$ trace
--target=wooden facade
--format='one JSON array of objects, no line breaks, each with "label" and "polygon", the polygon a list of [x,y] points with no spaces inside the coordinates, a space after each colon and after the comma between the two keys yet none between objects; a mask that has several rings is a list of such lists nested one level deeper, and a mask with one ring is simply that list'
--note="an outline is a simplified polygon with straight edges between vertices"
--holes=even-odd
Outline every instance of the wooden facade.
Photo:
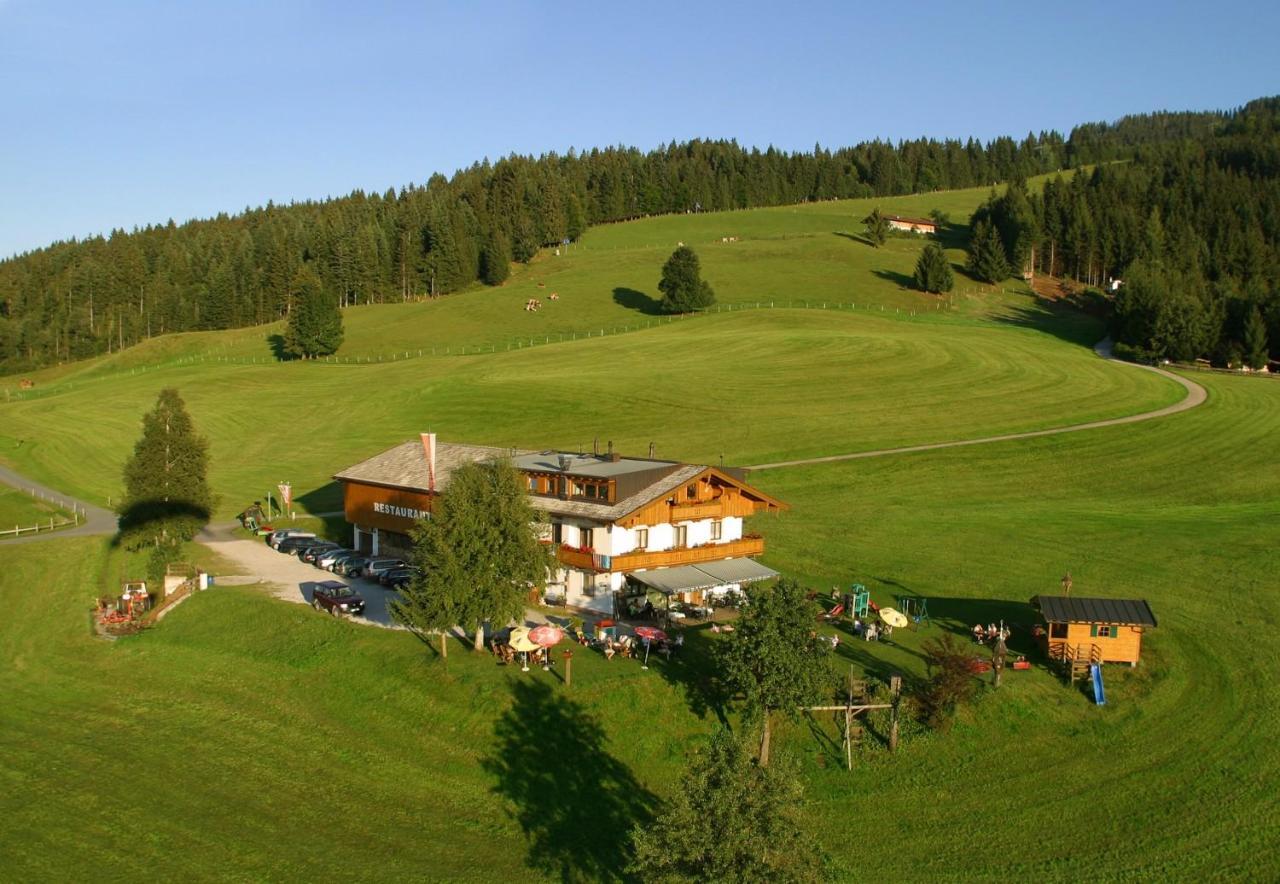
[{"label": "wooden facade", "polygon": [[[1050,623],[1045,639],[1047,656],[1053,660],[1088,659],[1093,662],[1137,664],[1140,659],[1142,638],[1145,627],[1120,624]],[[1055,632],[1061,632],[1061,636],[1055,637]]]},{"label": "wooden facade", "polygon": [[408,535],[415,523],[422,515],[430,512],[432,497],[426,492],[347,481],[344,485],[344,513],[346,521],[350,524]]},{"label": "wooden facade", "polygon": [[746,517],[762,511],[778,511],[786,508],[785,504],[746,486],[730,476],[712,467],[708,468],[668,494],[652,501],[618,520],[620,526],[628,528],[702,519],[722,519],[729,516]]},{"label": "wooden facade", "polygon": [[604,573],[611,571],[631,572],[635,570],[711,562],[730,557],[746,557],[759,555],[764,552],[764,539],[757,536],[747,536],[740,539],[719,543],[657,551],[639,551],[612,556],[605,556],[585,550],[564,546],[558,547],[557,558],[563,566]]}]

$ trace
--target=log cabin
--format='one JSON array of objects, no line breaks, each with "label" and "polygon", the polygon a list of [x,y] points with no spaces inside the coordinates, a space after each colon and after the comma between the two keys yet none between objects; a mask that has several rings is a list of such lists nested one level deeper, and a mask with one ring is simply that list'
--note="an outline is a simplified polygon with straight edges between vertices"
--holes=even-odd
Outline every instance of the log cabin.
[{"label": "log cabin", "polygon": [[1050,659],[1071,663],[1126,663],[1135,667],[1140,660],[1142,640],[1145,630],[1156,627],[1156,620],[1147,602],[1143,600],[1109,599],[1041,595],[1032,600],[1047,624],[1042,638],[1045,652]]}]

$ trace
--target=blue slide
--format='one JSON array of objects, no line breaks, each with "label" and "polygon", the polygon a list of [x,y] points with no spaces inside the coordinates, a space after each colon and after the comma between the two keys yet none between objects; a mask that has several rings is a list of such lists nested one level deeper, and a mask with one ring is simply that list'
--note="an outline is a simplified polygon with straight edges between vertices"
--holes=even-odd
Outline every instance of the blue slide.
[{"label": "blue slide", "polygon": [[1095,701],[1096,705],[1105,705],[1106,701],[1101,668],[1097,663],[1090,666]]}]

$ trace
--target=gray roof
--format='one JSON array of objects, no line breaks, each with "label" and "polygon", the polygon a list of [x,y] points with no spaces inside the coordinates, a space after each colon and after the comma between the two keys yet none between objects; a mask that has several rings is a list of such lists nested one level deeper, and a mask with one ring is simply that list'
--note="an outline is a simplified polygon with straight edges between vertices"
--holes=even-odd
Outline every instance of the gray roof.
[{"label": "gray roof", "polygon": [[1156,620],[1147,602],[1143,600],[1088,598],[1064,596],[1042,596],[1034,600],[1047,622],[1067,622],[1156,626]]},{"label": "gray roof", "polygon": [[532,506],[555,515],[567,515],[612,522],[622,518],[640,508],[651,501],[674,491],[686,482],[707,469],[706,465],[684,465],[651,483],[640,490],[613,504],[586,501],[578,499],[568,499],[532,494],[529,499]]},{"label": "gray roof", "polygon": [[719,561],[667,568],[637,570],[629,575],[644,584],[664,594],[693,591],[731,583],[746,583],[778,577],[777,572],[749,558],[728,558]]},{"label": "gray roof", "polygon": [[[333,478],[424,491],[430,491],[429,469],[421,440],[413,440],[391,448],[335,474]],[[467,463],[492,460],[501,457],[528,453],[512,449],[441,442],[436,443],[436,489],[441,490],[446,486],[453,470]]]},{"label": "gray roof", "polygon": [[[615,460],[608,455],[576,454],[550,451],[522,454],[512,459],[517,468],[534,472],[555,473],[592,478],[613,478],[632,473],[653,470],[657,468],[673,468],[679,466],[679,462],[621,457]],[[565,467],[561,467],[561,457],[565,458]]]},{"label": "gray roof", "polygon": [[[553,496],[529,495],[532,507],[552,514],[609,522],[620,519],[659,497],[668,494],[707,469],[707,465],[681,465],[676,463],[630,459],[632,464],[642,464],[644,468],[631,470],[643,481],[643,471],[658,469],[660,476],[614,504],[578,499],[562,499]],[[424,448],[420,440],[413,440],[386,450],[334,475],[335,479],[429,492],[429,477]],[[517,468],[538,470],[542,467],[525,466],[526,461],[551,461],[559,472],[556,452],[544,452],[443,442],[436,442],[436,490],[441,491],[446,487],[453,470],[466,463],[492,460],[501,457],[511,457]],[[575,461],[583,466],[589,461],[601,462],[601,458],[591,455],[574,455]],[[575,464],[568,472],[572,475],[589,475]]]}]

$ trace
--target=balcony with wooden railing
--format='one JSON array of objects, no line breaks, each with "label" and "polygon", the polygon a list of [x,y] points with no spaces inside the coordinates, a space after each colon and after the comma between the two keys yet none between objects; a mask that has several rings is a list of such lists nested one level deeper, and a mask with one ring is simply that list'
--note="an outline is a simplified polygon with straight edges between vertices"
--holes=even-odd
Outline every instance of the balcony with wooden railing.
[{"label": "balcony with wooden railing", "polygon": [[683,521],[691,521],[703,519],[720,517],[722,513],[722,507],[720,501],[679,503],[671,505],[671,516],[670,521],[674,522]]},{"label": "balcony with wooden railing", "polygon": [[721,543],[710,543],[694,547],[677,548],[659,551],[636,551],[614,556],[606,556],[592,551],[562,545],[556,552],[560,563],[566,567],[598,571],[628,572],[649,568],[668,567],[714,561],[726,558],[754,556],[764,553],[764,539],[757,535],[749,535],[739,539]]}]

